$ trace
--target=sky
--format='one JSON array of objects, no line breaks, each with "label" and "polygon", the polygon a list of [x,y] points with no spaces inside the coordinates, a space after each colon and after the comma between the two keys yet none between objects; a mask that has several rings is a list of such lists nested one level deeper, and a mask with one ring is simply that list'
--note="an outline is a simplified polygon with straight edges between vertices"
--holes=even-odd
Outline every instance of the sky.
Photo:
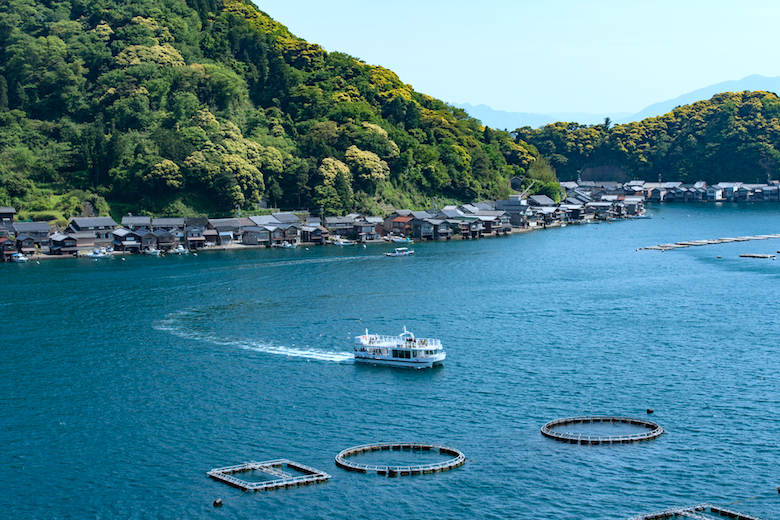
[{"label": "sky", "polygon": [[397,73],[401,80],[420,92],[450,103],[485,104],[496,110],[538,113],[580,112],[604,114],[634,113],[656,102],[664,101],[712,84],[758,74],[768,77],[780,76],[780,61],[776,56],[780,46],[780,3],[776,0],[641,0],[489,0],[477,1],[455,0],[254,0],[257,6],[300,38],[321,45],[327,52],[344,52],[372,65],[380,65]]}]

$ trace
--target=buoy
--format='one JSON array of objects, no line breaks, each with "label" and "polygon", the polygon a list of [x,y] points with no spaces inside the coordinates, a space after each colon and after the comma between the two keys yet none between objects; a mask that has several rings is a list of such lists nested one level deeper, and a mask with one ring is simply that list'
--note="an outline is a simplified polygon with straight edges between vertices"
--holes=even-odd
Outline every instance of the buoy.
[{"label": "buoy", "polygon": [[719,255],[716,257],[720,259],[722,257]]},{"label": "buoy", "polygon": [[222,500],[219,498],[215,500],[213,504],[214,507],[221,507],[222,505]]},{"label": "buoy", "polygon": [[655,411],[651,408],[648,408],[647,410],[647,414],[651,414]]}]

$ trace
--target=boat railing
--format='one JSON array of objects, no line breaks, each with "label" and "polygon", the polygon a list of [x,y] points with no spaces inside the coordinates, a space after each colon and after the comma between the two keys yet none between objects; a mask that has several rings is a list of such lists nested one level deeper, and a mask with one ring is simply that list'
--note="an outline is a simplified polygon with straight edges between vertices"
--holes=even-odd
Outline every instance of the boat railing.
[{"label": "boat railing", "polygon": [[419,348],[432,347],[432,348],[441,347],[441,341],[437,339],[425,338],[415,338],[414,340],[410,341],[400,339],[399,336],[394,336],[374,335],[373,334],[366,336],[358,337],[358,342],[367,346],[389,346],[415,348]]}]

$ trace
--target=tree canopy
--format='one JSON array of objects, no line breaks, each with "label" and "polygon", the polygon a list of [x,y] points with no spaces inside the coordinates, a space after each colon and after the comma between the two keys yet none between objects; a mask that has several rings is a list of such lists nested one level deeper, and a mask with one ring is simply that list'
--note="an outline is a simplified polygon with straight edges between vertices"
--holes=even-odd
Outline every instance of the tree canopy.
[{"label": "tree canopy", "polygon": [[66,214],[79,208],[61,204],[61,195],[70,192],[107,201],[115,209],[159,213],[206,212],[216,215],[256,204],[264,197],[272,204],[287,209],[324,206],[333,212],[370,211],[395,205],[422,205],[433,196],[461,200],[506,196],[510,177],[524,174],[536,158],[534,148],[517,143],[508,132],[486,129],[462,110],[415,91],[390,71],[341,53],[330,53],[297,37],[246,0],[51,0],[8,0],[0,10],[0,205],[15,205],[22,214],[38,207]]}]

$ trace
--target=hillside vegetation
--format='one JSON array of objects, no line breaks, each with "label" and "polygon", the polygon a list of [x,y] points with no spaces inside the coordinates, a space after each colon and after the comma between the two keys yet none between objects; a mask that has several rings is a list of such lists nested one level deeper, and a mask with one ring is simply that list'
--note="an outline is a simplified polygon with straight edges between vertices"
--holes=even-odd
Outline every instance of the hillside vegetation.
[{"label": "hillside vegetation", "polygon": [[217,215],[255,206],[264,196],[273,207],[322,209],[329,214],[342,214],[356,209],[375,214],[390,206],[421,207],[435,196],[451,200],[470,200],[507,195],[509,177],[524,173],[535,159],[536,150],[506,133],[485,128],[463,111],[415,91],[392,72],[341,53],[330,53],[297,37],[252,4],[237,0],[98,0],[9,0],[0,10],[0,205],[14,205],[24,214],[59,218],[88,209],[105,214],[109,208],[166,215],[205,213]]},{"label": "hillside vegetation", "polygon": [[608,124],[584,126],[573,123],[555,123],[535,130],[526,127],[513,132],[518,142],[531,143],[551,162],[561,180],[576,180],[578,171],[588,166],[611,164],[623,166],[632,178],[652,181],[661,176],[664,180],[688,182],[703,180],[711,184],[722,181],[765,182],[768,177],[777,179],[780,166],[780,101],[775,93],[760,92],[720,93],[708,100],[680,107],[667,114],[637,122],[612,127]]},{"label": "hillside vegetation", "polygon": [[390,71],[339,52],[328,52],[297,37],[246,0],[6,0],[0,7],[0,205],[14,205],[22,216],[61,221],[77,214],[151,213],[157,215],[227,215],[238,208],[252,209],[264,198],[271,206],[286,209],[309,208],[315,213],[342,214],[356,210],[378,215],[393,207],[422,208],[436,196],[441,201],[469,201],[507,196],[511,176],[535,178],[532,189],[558,196],[557,178],[574,179],[581,168],[594,164],[620,164],[634,178],[716,182],[720,180],[753,181],[777,174],[780,142],[779,105],[776,95],[761,92],[720,95],[642,122],[616,126],[558,123],[535,130],[525,128],[509,133],[486,128],[462,110],[415,91]]}]

